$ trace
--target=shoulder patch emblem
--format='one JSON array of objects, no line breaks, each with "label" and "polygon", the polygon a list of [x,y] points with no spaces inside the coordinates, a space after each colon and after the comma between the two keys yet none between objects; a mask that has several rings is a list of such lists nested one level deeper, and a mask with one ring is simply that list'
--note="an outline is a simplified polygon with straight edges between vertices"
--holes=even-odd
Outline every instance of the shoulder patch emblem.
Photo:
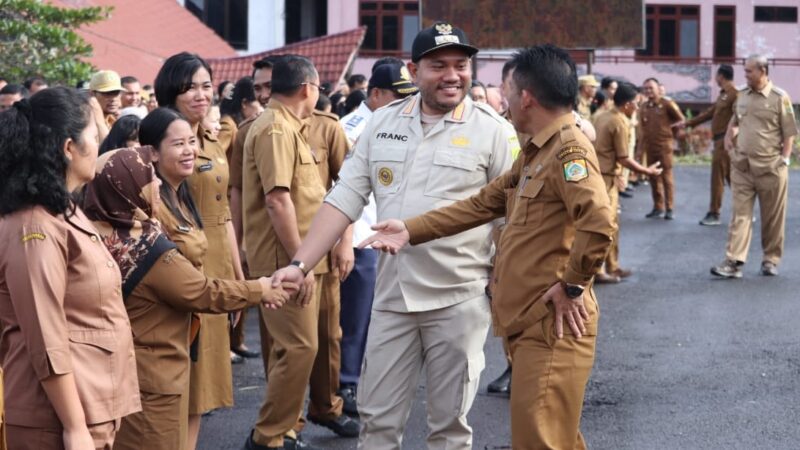
[{"label": "shoulder patch emblem", "polygon": [[37,232],[33,232],[35,233],[30,233],[25,235],[21,238],[21,242],[25,243],[31,240],[45,240],[47,236],[43,233]]},{"label": "shoulder patch emblem", "polygon": [[568,147],[560,151],[557,156],[558,159],[562,160],[567,157],[572,155],[576,155],[585,156],[587,152],[584,148],[575,146],[571,146],[573,147]]},{"label": "shoulder patch emblem", "polygon": [[566,181],[573,182],[578,182],[588,177],[588,168],[587,161],[582,158],[566,162],[563,163],[563,172]]},{"label": "shoulder patch emblem", "polygon": [[393,180],[393,174],[392,170],[386,167],[381,167],[378,172],[378,179],[380,183],[384,186],[388,186],[392,184]]}]

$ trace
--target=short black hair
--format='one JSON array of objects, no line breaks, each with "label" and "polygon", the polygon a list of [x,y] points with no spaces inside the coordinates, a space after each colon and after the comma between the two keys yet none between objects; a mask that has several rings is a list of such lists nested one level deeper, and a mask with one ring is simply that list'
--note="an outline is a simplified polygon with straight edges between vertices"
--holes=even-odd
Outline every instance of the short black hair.
[{"label": "short black hair", "polygon": [[619,84],[613,99],[615,106],[619,107],[629,102],[634,100],[639,92],[638,88],[632,84],[627,82],[623,82]]},{"label": "short black hair", "polygon": [[174,107],[176,98],[190,89],[194,74],[201,68],[205,69],[213,81],[213,75],[210,67],[207,62],[198,55],[186,52],[182,52],[168,58],[161,67],[155,79],[155,94],[159,105],[164,106]]},{"label": "short black hair", "polygon": [[252,78],[255,78],[255,72],[262,69],[269,68],[273,68],[275,64],[283,55],[270,55],[256,61],[252,63],[253,68],[252,75],[251,73]]},{"label": "short black hair", "polygon": [[345,101],[344,108],[344,115],[348,114],[358,108],[362,102],[366,101],[367,97],[363,90],[353,90],[347,97]]},{"label": "short black hair", "polygon": [[726,64],[722,64],[718,69],[717,74],[721,75],[723,78],[730,81],[734,79],[734,70],[732,66]]},{"label": "short black hair", "polygon": [[0,95],[21,94],[23,98],[29,98],[29,92],[23,85],[15,84],[8,84],[1,89],[0,90]]},{"label": "short black hair", "polygon": [[38,76],[33,76],[25,80],[23,84],[26,89],[31,90],[32,86],[42,84],[46,84],[46,80],[42,77],[37,75]]},{"label": "short black hair", "polygon": [[332,105],[330,98],[323,94],[320,94],[319,98],[315,106],[315,109],[319,111],[324,111],[327,107]]},{"label": "short black hair", "polygon": [[231,116],[238,124],[244,120],[242,114],[242,102],[252,102],[257,100],[255,93],[253,80],[249,77],[243,77],[237,81],[234,87],[232,97],[229,99],[223,98],[220,104],[220,112],[221,116]]},{"label": "short black hair", "polygon": [[603,77],[601,80],[600,84],[600,88],[606,90],[615,82],[617,82],[616,78],[610,77]]},{"label": "short black hair", "polygon": [[566,51],[550,44],[532,46],[518,51],[511,57],[515,68],[513,76],[514,81],[519,89],[528,91],[545,109],[571,108],[578,94],[578,81],[575,63]]},{"label": "short black hair", "polygon": [[300,88],[302,84],[312,81],[319,76],[311,60],[303,56],[295,55],[286,55],[273,64],[272,85],[272,93],[277,94],[290,95],[296,92]]},{"label": "short black hair", "polygon": [[146,84],[142,86],[143,91],[144,90],[152,90],[153,88],[154,87],[150,84]]},{"label": "short black hair", "polygon": [[125,76],[121,78],[121,84],[127,84],[138,83],[139,81],[136,77],[132,76]]},{"label": "short black hair", "polygon": [[656,84],[660,86],[661,84],[658,79],[657,79],[654,77],[650,77],[646,79],[645,79],[643,83],[642,83],[643,85],[651,81],[655,82]]},{"label": "short black hair", "polygon": [[127,141],[138,141],[139,137],[139,128],[141,120],[138,116],[131,114],[119,118],[112,126],[108,134],[100,146],[98,154],[102,154],[112,150],[126,147]]},{"label": "short black hair", "polygon": [[347,80],[347,84],[352,90],[356,84],[362,84],[366,82],[367,82],[367,78],[362,74],[352,74]]},{"label": "short black hair", "polygon": [[[190,190],[187,180],[182,181],[177,190],[177,197],[179,205],[174,203],[169,183],[162,176],[157,169],[156,174],[162,181],[160,190],[161,200],[167,207],[175,218],[184,225],[192,225],[202,228],[203,224]],[[170,125],[177,120],[189,121],[181,113],[170,108],[159,107],[148,114],[140,123],[139,136],[140,144],[151,146],[156,152],[160,152],[160,144],[164,139]],[[181,207],[182,205],[192,216],[186,217]]]},{"label": "short black hair", "polygon": [[28,100],[22,100],[0,114],[0,180],[0,217],[33,206],[42,206],[53,214],[74,213],[66,183],[66,176],[69,163],[63,151],[64,143],[69,139],[82,145],[82,134],[90,123],[92,111],[87,98],[74,88],[57,87],[39,92]]},{"label": "short black hair", "polygon": [[516,66],[517,62],[513,59],[508,59],[504,64],[502,68],[501,82],[507,79],[509,73],[516,68]]},{"label": "short black hair", "polygon": [[371,73],[374,73],[377,67],[386,64],[391,64],[403,66],[405,65],[404,61],[400,58],[388,56],[390,57],[386,57],[380,58],[376,60],[371,69]]}]

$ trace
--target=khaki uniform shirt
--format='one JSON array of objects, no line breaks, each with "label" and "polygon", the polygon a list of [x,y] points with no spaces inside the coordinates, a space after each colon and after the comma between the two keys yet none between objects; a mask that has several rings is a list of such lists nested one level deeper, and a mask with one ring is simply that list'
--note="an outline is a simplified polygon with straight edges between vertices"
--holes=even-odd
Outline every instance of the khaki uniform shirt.
[{"label": "khaki uniform shirt", "polygon": [[734,106],[738,93],[732,83],[721,90],[714,105],[713,105],[685,123],[688,127],[694,127],[711,119],[711,130],[715,141],[724,138],[729,123],[734,112]]},{"label": "khaki uniform shirt", "polygon": [[[288,265],[294,255],[287,254],[273,227],[266,208],[265,195],[276,188],[288,188],[295,210],[300,239],[306,236],[313,218],[320,207],[326,192],[318,168],[319,161],[315,158],[308,143],[309,123],[297,117],[276,99],[271,99],[265,111],[256,119],[247,135],[244,148],[243,175],[243,192],[244,238],[248,264],[251,276],[269,276],[277,269]],[[318,275],[327,273],[328,261],[325,257],[313,270]]]},{"label": "khaki uniform shirt", "polygon": [[763,90],[756,91],[748,87],[740,92],[735,105],[734,125],[739,127],[736,148],[731,157],[732,164],[741,170],[749,169],[756,175],[774,171],[783,164],[781,152],[782,152],[784,138],[795,136],[798,132],[791,101],[787,93],[769,82]]},{"label": "khaki uniform shirt", "polygon": [[217,140],[219,144],[224,151],[229,162],[230,161],[232,144],[238,131],[237,125],[234,119],[230,116],[226,115],[220,119],[220,130],[217,137]]},{"label": "khaki uniform shirt", "polygon": [[233,281],[208,278],[175,248],[161,256],[127,298],[125,303],[132,325],[136,349],[136,362],[141,390],[150,393],[174,395],[184,393],[189,383],[189,343],[191,312],[220,313],[237,310],[260,303],[262,291],[259,281]]},{"label": "khaki uniform shirt", "polygon": [[597,115],[595,121],[596,134],[595,149],[600,169],[602,175],[612,177],[616,175],[618,167],[619,160],[627,158],[630,142],[630,121],[622,112],[615,108]]},{"label": "khaki uniform shirt", "polygon": [[239,125],[237,132],[231,144],[231,150],[229,156],[230,170],[229,185],[242,191],[243,173],[243,166],[244,144],[249,130],[257,117],[246,120]]},{"label": "khaki uniform shirt", "polygon": [[684,116],[680,111],[676,103],[667,97],[663,97],[656,101],[647,100],[642,106],[640,110],[641,143],[648,154],[670,154],[673,150],[673,132],[671,125],[679,121],[684,120]]},{"label": "khaki uniform shirt", "polygon": [[588,99],[580,95],[578,99],[577,111],[581,118],[585,120],[590,120],[592,115],[591,108],[592,103],[592,99]]},{"label": "khaki uniform shirt", "polygon": [[[590,287],[594,276],[603,263],[615,230],[614,217],[591,143],[575,125],[575,120],[571,113],[564,115],[528,141],[512,169],[493,181],[476,195],[452,205],[406,221],[413,245],[465,230],[506,215],[508,220],[500,239],[501,252],[495,266],[494,294],[492,306],[496,333],[505,336],[513,335],[543,319],[548,313],[548,307],[542,300],[543,294],[559,280]],[[587,334],[596,334],[596,318],[589,318]],[[594,299],[594,292],[588,287],[585,294]]]},{"label": "khaki uniform shirt", "polygon": [[318,163],[319,172],[324,187],[329,190],[334,181],[338,179],[338,175],[350,146],[346,135],[337,115],[318,111],[314,111],[310,119],[309,142],[312,152]]},{"label": "khaki uniform shirt", "polygon": [[72,217],[54,216],[40,205],[8,215],[0,219],[0,349],[6,395],[6,423],[28,427],[60,429],[61,423],[41,384],[42,380],[55,375],[73,374],[87,424],[97,424],[114,420],[141,410],[131,327],[123,302],[120,270],[91,223],[79,208]]},{"label": "khaki uniform shirt", "polygon": [[[347,159],[340,174],[340,180],[324,200],[355,221],[359,218],[371,192],[375,195],[379,221],[391,218],[409,218],[471,196],[511,166],[512,153],[519,144],[513,127],[486,105],[474,103],[468,98],[446,115],[425,134],[422,129],[420,98],[418,94],[395,102],[375,112],[358,140],[353,155]],[[485,225],[454,236],[409,249],[395,256],[381,255],[373,309],[409,312],[435,310],[483,295],[487,281],[492,247],[490,225]]]}]

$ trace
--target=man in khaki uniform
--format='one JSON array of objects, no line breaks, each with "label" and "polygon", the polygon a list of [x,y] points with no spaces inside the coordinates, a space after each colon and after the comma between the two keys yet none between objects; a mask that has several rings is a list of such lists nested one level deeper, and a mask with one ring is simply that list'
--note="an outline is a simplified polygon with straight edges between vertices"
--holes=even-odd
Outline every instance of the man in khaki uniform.
[{"label": "man in khaki uniform", "polygon": [[579,429],[585,387],[593,364],[599,311],[591,285],[594,276],[604,259],[615,231],[613,213],[592,145],[576,126],[571,107],[577,88],[574,64],[567,53],[549,44],[520,51],[512,57],[516,63],[511,82],[510,105],[517,129],[532,136],[511,169],[472,197],[449,206],[402,221],[390,220],[375,225],[379,232],[364,243],[395,253],[407,243],[417,245],[446,236],[451,236],[505,215],[509,218],[500,239],[500,251],[495,268],[493,313],[496,332],[508,340],[515,368],[512,374],[511,407],[512,448],[517,450],[560,449],[585,449],[586,445]]},{"label": "man in khaki uniform", "polygon": [[720,212],[725,183],[730,184],[730,157],[724,146],[724,139],[728,125],[734,112],[733,107],[737,97],[737,91],[733,82],[734,71],[730,65],[721,65],[717,71],[716,80],[721,90],[714,105],[704,111],[692,119],[676,124],[679,128],[694,127],[710,120],[714,146],[712,157],[711,182],[711,198],[708,213],[699,223],[706,226],[720,225]]},{"label": "man in khaki uniform", "polygon": [[577,112],[583,120],[590,121],[592,114],[591,107],[595,97],[599,84],[594,75],[589,74],[579,77],[579,92],[577,104]]},{"label": "man in khaki uniform", "polygon": [[685,119],[676,103],[670,99],[661,95],[660,90],[660,83],[654,78],[650,78],[644,82],[644,94],[648,99],[640,110],[641,142],[647,157],[647,164],[659,162],[663,171],[660,176],[651,176],[650,181],[654,206],[652,211],[645,216],[648,218],[663,218],[667,220],[673,220],[674,188],[674,179],[672,171],[673,163],[673,140],[672,125]]},{"label": "man in khaki uniform", "polygon": [[735,113],[729,124],[725,139],[731,158],[731,183],[733,194],[733,213],[730,225],[725,262],[711,269],[712,274],[727,278],[742,278],[741,268],[747,259],[752,233],[754,201],[758,197],[761,213],[761,237],[764,254],[761,267],[761,275],[775,276],[783,253],[786,209],[788,189],[788,173],[793,139],[798,131],[791,100],[787,93],[769,81],[767,59],[759,54],[748,58],[745,63],[746,88],[739,92],[734,108]]},{"label": "man in khaki uniform", "polygon": [[[252,125],[245,141],[243,171],[243,206],[245,242],[250,276],[269,276],[277,269],[288,264],[308,231],[313,216],[322,203],[325,192],[316,160],[308,143],[308,121],[319,96],[319,77],[312,63],[306,57],[286,56],[273,64],[272,98],[266,109]],[[322,278],[328,267],[327,259],[322,257],[320,263],[309,272],[304,281],[312,290],[309,307],[287,305],[279,310],[262,311],[273,343],[270,352],[267,393],[254,429],[245,446],[249,449],[300,447],[294,428],[302,412],[306,389],[318,348],[318,320]]]},{"label": "man in khaki uniform", "polygon": [[104,115],[106,124],[110,129],[116,121],[119,116],[121,105],[121,91],[123,90],[120,77],[116,72],[109,70],[104,70],[94,73],[90,81],[89,90],[99,103]]},{"label": "man in khaki uniform", "polygon": [[632,274],[630,270],[622,269],[619,264],[619,214],[617,213],[619,205],[619,191],[617,182],[620,171],[619,166],[627,168],[634,172],[650,176],[658,176],[661,172],[658,162],[650,167],[643,167],[634,159],[629,157],[631,118],[638,109],[638,91],[634,86],[628,83],[622,83],[616,90],[613,100],[614,106],[611,110],[603,112],[596,116],[594,125],[597,133],[595,148],[601,172],[614,214],[617,230],[614,236],[608,256],[605,261],[604,271],[597,274],[596,283],[616,283]]},{"label": "man in khaki uniform", "polygon": [[[381,256],[365,357],[357,395],[362,424],[359,448],[366,450],[401,449],[403,432],[418,385],[419,372],[425,368],[428,399],[428,449],[469,449],[473,439],[466,419],[478,387],[479,376],[485,364],[483,349],[490,322],[489,302],[485,294],[492,249],[489,224],[415,249],[395,258]],[[352,156],[345,163],[338,182],[328,195],[292,265],[273,274],[273,280],[303,278],[298,268],[312,265],[326,253],[348,224],[358,219],[372,191],[375,197],[379,220],[394,217],[410,217],[470,197],[510,167],[512,151],[518,144],[513,127],[487,105],[475,103],[467,96],[471,78],[471,58],[478,50],[468,44],[465,33],[449,24],[439,22],[417,34],[412,47],[412,62],[407,66],[421,92],[376,110],[359,138]]]}]

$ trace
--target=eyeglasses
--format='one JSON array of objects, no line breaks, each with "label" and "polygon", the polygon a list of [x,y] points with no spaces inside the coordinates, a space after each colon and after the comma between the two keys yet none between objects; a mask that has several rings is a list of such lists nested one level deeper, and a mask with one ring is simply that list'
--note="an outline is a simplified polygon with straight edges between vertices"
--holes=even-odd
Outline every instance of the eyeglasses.
[{"label": "eyeglasses", "polygon": [[318,84],[311,82],[303,82],[305,83],[301,83],[301,85],[310,85],[314,86],[318,89],[321,94],[325,94],[327,93],[327,89],[324,87]]}]

